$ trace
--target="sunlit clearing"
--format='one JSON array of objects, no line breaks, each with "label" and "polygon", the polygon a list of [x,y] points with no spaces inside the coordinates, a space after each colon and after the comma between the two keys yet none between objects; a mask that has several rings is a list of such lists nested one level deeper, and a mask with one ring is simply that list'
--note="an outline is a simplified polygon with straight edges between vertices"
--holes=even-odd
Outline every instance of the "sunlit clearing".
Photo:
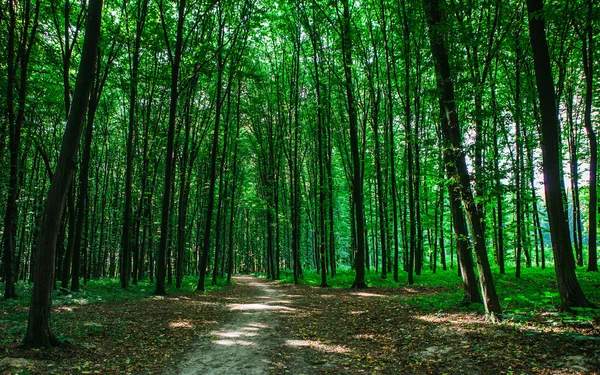
[{"label": "sunlit clearing", "polygon": [[363,292],[356,292],[352,293],[349,294],[362,297],[385,297],[384,295],[371,293]]},{"label": "sunlit clearing", "polygon": [[[248,327],[254,328],[269,328],[269,326],[265,324],[261,323],[250,323],[249,322]],[[247,328],[249,329],[251,328]]]},{"label": "sunlit clearing", "polygon": [[169,324],[169,328],[191,328],[193,327],[191,323],[186,321],[178,321],[174,322],[170,322]]},{"label": "sunlit clearing", "polygon": [[213,344],[228,346],[256,346],[256,343],[250,341],[240,340],[216,340],[211,342],[215,343]]},{"label": "sunlit clearing", "polygon": [[229,304],[228,307],[231,311],[251,311],[270,310],[293,311],[295,311],[295,309],[283,306],[278,306],[263,304]]},{"label": "sunlit clearing", "polygon": [[308,347],[319,351],[331,353],[345,354],[351,352],[349,349],[340,345],[329,345],[321,343],[317,341],[307,340],[286,340],[285,345],[293,347]]}]

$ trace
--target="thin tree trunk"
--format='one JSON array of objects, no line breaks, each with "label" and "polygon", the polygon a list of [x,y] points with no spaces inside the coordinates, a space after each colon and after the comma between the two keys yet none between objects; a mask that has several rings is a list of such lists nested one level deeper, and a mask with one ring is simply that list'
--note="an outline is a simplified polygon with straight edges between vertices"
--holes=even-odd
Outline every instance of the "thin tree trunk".
[{"label": "thin tree trunk", "polygon": [[214,125],[210,157],[209,181],[208,199],[205,217],[205,231],[203,236],[202,255],[200,263],[199,276],[197,290],[203,292],[205,291],[205,281],[206,271],[210,249],[210,238],[215,199],[216,169],[219,139],[221,110],[222,104],[221,96],[222,98],[223,74],[224,66],[222,53],[220,49],[223,44],[224,32],[224,24],[222,18],[222,9],[219,7],[219,20],[218,41],[219,51],[217,56],[217,60],[216,104]]},{"label": "thin tree trunk", "polygon": [[350,145],[351,151],[353,168],[352,193],[355,212],[357,243],[357,249],[355,261],[355,280],[353,284],[353,288],[366,288],[365,277],[365,221],[363,199],[363,181],[359,148],[358,131],[357,110],[354,95],[352,77],[352,46],[351,23],[348,0],[342,0],[343,8],[343,15],[341,20],[342,34],[342,50],[346,93],[349,118]]},{"label": "thin tree trunk", "polygon": [[[183,24],[185,20],[186,8],[186,0],[180,0],[178,4],[178,16],[176,42],[174,54],[171,58],[171,77],[169,117],[167,134],[166,157],[165,176],[160,232],[160,239],[158,253],[156,282],[155,295],[165,295],[166,257],[168,243],[169,221],[171,197],[171,191],[173,179],[174,157],[174,148],[175,126],[177,111],[177,105],[179,93],[178,86],[179,72],[181,60],[183,40]],[[164,34],[167,41],[168,41],[168,35]],[[162,14],[162,0],[160,4]]]}]

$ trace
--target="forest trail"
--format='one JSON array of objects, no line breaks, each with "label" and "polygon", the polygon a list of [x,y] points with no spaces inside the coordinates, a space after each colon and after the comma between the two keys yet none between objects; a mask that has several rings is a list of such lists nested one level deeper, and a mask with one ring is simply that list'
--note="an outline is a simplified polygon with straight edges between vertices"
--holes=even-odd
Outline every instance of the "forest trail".
[{"label": "forest trail", "polygon": [[516,373],[531,374],[600,374],[600,351],[596,345],[600,332],[590,324],[570,333],[564,327],[548,324],[546,316],[531,324],[507,321],[503,324],[491,324],[479,313],[458,312],[452,313],[428,312],[405,303],[410,298],[437,294],[440,290],[418,287],[376,288],[361,290],[311,287],[273,282],[250,276],[234,276],[235,285],[212,296],[216,309],[221,312],[211,328],[204,331],[179,362],[179,375],[244,374],[369,374],[503,374]]},{"label": "forest trail", "polygon": [[[96,373],[110,375],[135,374],[187,375],[204,374],[240,375],[365,374],[468,374],[472,375],[525,374],[555,375],[600,374],[600,319],[596,316],[587,320],[554,311],[528,311],[521,313],[507,313],[498,325],[486,321],[479,306],[451,306],[458,293],[450,287],[412,286],[374,287],[362,290],[296,285],[239,275],[234,277],[234,285],[202,293],[192,292],[194,282],[186,284],[190,291],[171,290],[168,296],[153,296],[148,286],[137,286],[123,292],[117,284],[113,287],[123,299],[119,301],[92,301],[92,293],[66,296],[56,302],[53,312],[56,331],[72,340],[67,346],[50,350],[32,351],[20,347],[18,340],[0,342],[0,374],[75,374]],[[0,338],[7,336],[9,328],[26,328],[27,307],[0,305]],[[446,300],[444,309],[437,307],[441,298]],[[330,279],[343,286],[340,279]]]},{"label": "forest trail", "polygon": [[[222,302],[225,308],[232,313],[230,321],[211,331],[201,335],[193,351],[186,355],[186,359],[180,367],[179,375],[200,375],[239,374],[250,375],[267,373],[274,369],[273,357],[280,353],[280,347],[290,341],[287,337],[288,333],[281,325],[279,315],[284,314],[293,314],[297,311],[292,300],[286,299],[285,295],[276,289],[278,285],[248,275],[240,275],[232,277],[236,287],[232,288],[233,296],[225,297]],[[301,358],[296,358],[295,365],[304,368]]]}]

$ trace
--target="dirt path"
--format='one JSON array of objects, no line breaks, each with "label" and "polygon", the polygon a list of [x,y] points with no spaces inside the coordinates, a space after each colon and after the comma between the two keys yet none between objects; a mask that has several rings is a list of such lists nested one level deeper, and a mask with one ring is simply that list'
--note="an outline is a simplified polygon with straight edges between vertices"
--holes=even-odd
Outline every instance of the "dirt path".
[{"label": "dirt path", "polygon": [[180,375],[242,374],[247,375],[264,374],[276,369],[278,365],[273,360],[280,351],[280,347],[289,340],[287,330],[282,329],[280,322],[280,314],[296,314],[296,309],[293,305],[293,301],[286,299],[284,294],[275,289],[274,285],[250,276],[234,276],[235,288],[235,293],[224,301],[226,309],[233,313],[229,322],[201,336],[195,350],[186,356],[186,360],[180,368]]},{"label": "dirt path", "polygon": [[478,313],[429,313],[404,303],[404,299],[436,292],[428,289],[418,290],[406,287],[369,289],[362,291],[301,286],[275,283],[248,276],[236,276],[236,286],[215,299],[223,312],[213,330],[202,335],[195,348],[187,354],[180,368],[180,375],[211,374],[398,374],[522,374],[600,374],[599,331],[592,325],[580,328],[551,325],[540,321],[530,325],[507,321],[498,325],[490,324]]}]

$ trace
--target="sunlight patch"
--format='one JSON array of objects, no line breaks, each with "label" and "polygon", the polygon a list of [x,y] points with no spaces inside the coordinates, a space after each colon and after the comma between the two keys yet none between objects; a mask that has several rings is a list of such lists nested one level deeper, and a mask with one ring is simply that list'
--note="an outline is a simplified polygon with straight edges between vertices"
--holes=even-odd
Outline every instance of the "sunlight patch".
[{"label": "sunlight patch", "polygon": [[364,292],[354,292],[349,294],[362,297],[387,297],[384,295],[379,294]]},{"label": "sunlight patch", "polygon": [[171,297],[168,299],[177,301],[182,300],[191,300],[191,298],[186,296],[180,296],[176,297]]},{"label": "sunlight patch", "polygon": [[375,335],[373,334],[359,334],[354,336],[355,338],[365,340],[371,340],[375,339]]},{"label": "sunlight patch", "polygon": [[249,337],[256,336],[259,334],[255,333],[248,332],[234,331],[229,331],[225,332],[211,332],[211,334],[218,337],[226,338],[230,338]]},{"label": "sunlight patch", "polygon": [[169,322],[169,328],[193,328],[193,326],[190,322],[182,320],[182,321]]},{"label": "sunlight patch", "polygon": [[228,346],[257,346],[254,342],[242,340],[215,340],[211,342],[214,344]]},{"label": "sunlight patch", "polygon": [[432,323],[440,323],[463,324],[485,324],[485,318],[478,316],[469,315],[463,314],[430,314],[426,315],[417,316],[414,318],[424,321]]},{"label": "sunlight patch", "polygon": [[251,311],[272,310],[295,311],[295,309],[288,307],[282,306],[278,306],[263,304],[228,304],[229,310],[234,311]]},{"label": "sunlight patch", "polygon": [[321,343],[317,341],[307,340],[286,340],[285,345],[293,347],[309,347],[319,351],[331,353],[346,354],[351,352],[350,349],[340,345],[330,345]]},{"label": "sunlight patch", "polygon": [[290,294],[287,294],[283,295],[284,297],[291,298],[300,298],[304,297],[302,295]]},{"label": "sunlight patch", "polygon": [[74,310],[74,308],[73,307],[65,306],[60,306],[55,308],[57,309],[55,310],[62,311],[73,312]]}]

